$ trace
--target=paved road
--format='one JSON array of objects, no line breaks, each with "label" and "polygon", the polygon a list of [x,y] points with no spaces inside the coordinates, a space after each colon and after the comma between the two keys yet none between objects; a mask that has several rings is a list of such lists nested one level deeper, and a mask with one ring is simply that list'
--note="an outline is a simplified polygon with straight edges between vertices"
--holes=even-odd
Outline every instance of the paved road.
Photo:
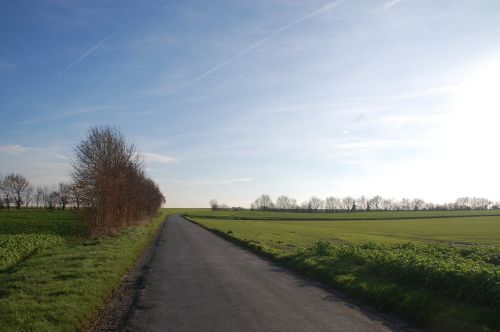
[{"label": "paved road", "polygon": [[172,216],[167,221],[151,260],[147,265],[136,307],[130,316],[125,329],[132,331],[378,331],[395,330],[381,319],[372,314],[368,314],[355,306],[343,301],[330,292],[320,287],[315,283],[302,278],[241,248],[178,216]]}]

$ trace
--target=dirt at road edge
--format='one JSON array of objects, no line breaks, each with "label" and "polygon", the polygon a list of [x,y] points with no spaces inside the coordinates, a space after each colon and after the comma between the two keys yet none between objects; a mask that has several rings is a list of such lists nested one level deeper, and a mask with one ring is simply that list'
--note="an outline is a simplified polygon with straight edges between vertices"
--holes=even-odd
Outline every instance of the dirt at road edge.
[{"label": "dirt at road edge", "polygon": [[130,315],[134,310],[136,306],[138,291],[143,283],[142,278],[145,266],[149,263],[152,258],[154,250],[158,245],[159,239],[165,225],[166,219],[159,228],[152,243],[145,249],[133,267],[125,274],[119,287],[115,289],[107,300],[105,306],[101,310],[88,330],[90,332],[118,331],[123,330],[128,320]]}]

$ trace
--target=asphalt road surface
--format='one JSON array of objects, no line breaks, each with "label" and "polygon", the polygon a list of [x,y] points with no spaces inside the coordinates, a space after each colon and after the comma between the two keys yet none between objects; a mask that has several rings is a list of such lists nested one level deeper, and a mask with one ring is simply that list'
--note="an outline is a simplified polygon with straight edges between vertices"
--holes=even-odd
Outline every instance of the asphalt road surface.
[{"label": "asphalt road surface", "polygon": [[170,216],[161,233],[151,260],[146,267],[134,310],[130,314],[125,329],[129,331],[375,331],[400,330],[398,323],[389,322],[352,304],[344,301],[320,285],[299,276],[246,250],[241,248],[178,216]]}]

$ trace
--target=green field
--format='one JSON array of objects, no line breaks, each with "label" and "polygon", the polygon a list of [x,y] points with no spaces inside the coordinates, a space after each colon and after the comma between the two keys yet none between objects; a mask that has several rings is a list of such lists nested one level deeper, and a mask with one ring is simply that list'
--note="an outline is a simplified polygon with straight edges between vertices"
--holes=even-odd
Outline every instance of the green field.
[{"label": "green field", "polygon": [[188,218],[225,237],[282,263],[311,277],[321,280],[353,296],[382,310],[390,311],[408,319],[419,326],[432,330],[466,331],[473,330],[500,330],[500,217],[492,215],[492,211],[383,212],[329,214],[289,213],[246,211],[197,211],[187,213]]},{"label": "green field", "polygon": [[488,217],[402,219],[380,220],[321,221],[253,220],[235,220],[200,218],[190,218],[206,226],[226,232],[231,231],[234,236],[256,241],[272,248],[288,250],[292,246],[297,248],[309,246],[321,240],[332,241],[343,241],[353,243],[363,243],[374,242],[384,244],[393,244],[410,242],[427,243],[447,243],[465,245],[480,244],[491,245],[500,244],[500,217]]},{"label": "green field", "polygon": [[85,330],[93,320],[112,290],[120,284],[123,274],[132,267],[137,258],[151,241],[165,217],[169,214],[182,211],[163,209],[153,221],[145,226],[130,227],[119,235],[103,237],[97,240],[90,240],[85,237],[85,226],[83,216],[72,211],[32,209],[10,210],[0,210],[0,331],[64,331]]}]

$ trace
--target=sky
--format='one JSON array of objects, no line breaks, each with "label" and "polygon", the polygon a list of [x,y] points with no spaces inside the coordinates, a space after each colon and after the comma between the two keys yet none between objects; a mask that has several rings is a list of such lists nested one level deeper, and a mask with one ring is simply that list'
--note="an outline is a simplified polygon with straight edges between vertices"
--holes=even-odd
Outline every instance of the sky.
[{"label": "sky", "polygon": [[288,195],[302,201],[310,197],[380,195],[388,198],[417,197],[437,203],[452,201],[461,196],[478,196],[500,201],[500,1],[492,0],[315,0],[179,1],[51,0],[29,1],[0,1],[0,173],[21,173],[37,185],[69,181],[74,148],[94,125],[109,125],[118,128],[144,154],[147,173],[158,182],[170,207],[206,207],[211,197],[233,206],[248,206],[259,194]]}]

